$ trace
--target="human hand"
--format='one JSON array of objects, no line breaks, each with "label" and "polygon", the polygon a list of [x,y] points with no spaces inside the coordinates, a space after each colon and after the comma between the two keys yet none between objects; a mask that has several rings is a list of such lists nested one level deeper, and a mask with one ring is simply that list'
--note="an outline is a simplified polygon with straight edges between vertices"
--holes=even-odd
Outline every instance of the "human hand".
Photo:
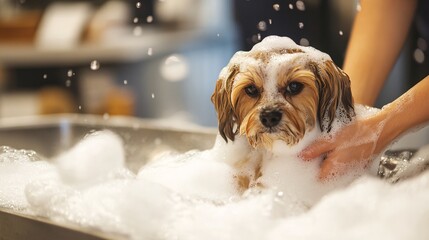
[{"label": "human hand", "polygon": [[383,150],[383,144],[379,145],[379,138],[383,128],[383,122],[378,121],[377,118],[368,118],[366,119],[356,120],[352,123],[343,127],[343,128],[332,134],[327,137],[321,138],[315,141],[302,151],[299,155],[303,160],[309,161],[323,155],[323,161],[320,166],[319,177],[320,180],[327,180],[333,177],[344,174],[349,171],[357,170],[361,170],[369,165],[372,159]]}]

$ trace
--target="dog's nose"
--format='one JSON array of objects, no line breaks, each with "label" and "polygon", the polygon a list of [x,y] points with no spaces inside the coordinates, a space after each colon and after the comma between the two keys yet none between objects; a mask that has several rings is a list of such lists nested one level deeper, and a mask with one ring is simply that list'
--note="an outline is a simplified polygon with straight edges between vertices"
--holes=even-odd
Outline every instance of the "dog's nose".
[{"label": "dog's nose", "polygon": [[265,127],[274,127],[279,124],[280,121],[282,117],[282,113],[280,111],[276,110],[265,110],[260,113],[260,120]]}]

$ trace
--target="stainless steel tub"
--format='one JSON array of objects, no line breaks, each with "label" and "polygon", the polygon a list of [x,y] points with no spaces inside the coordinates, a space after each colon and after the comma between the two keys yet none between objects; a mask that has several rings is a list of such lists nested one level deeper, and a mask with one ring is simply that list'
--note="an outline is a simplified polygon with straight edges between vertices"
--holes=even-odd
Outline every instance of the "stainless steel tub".
[{"label": "stainless steel tub", "polygon": [[[213,146],[216,134],[216,129],[190,127],[186,129],[177,127],[174,122],[161,123],[154,121],[123,117],[109,118],[87,115],[57,115],[55,116],[43,116],[7,119],[0,119],[0,146],[4,145],[19,149],[29,149],[34,150],[39,154],[48,158],[53,157],[61,152],[70,148],[91,131],[109,129],[121,136],[124,142],[127,164],[131,170],[136,171],[154,154],[167,149],[179,152],[183,152],[193,149],[204,150]],[[13,239],[126,239],[126,236],[102,232],[96,229],[88,229],[77,226],[73,226],[55,223],[47,219],[25,215],[0,208],[0,240]]]}]

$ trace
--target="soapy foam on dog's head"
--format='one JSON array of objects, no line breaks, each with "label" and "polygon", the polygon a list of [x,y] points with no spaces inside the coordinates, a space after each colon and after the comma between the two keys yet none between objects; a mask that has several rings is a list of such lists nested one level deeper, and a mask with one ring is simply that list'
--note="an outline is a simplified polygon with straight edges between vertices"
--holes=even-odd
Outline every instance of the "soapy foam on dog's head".
[{"label": "soapy foam on dog's head", "polygon": [[272,36],[268,36],[258,43],[254,45],[252,49],[248,52],[243,51],[239,51],[234,54],[227,66],[222,69],[219,75],[219,79],[225,84],[228,76],[228,69],[232,66],[239,66],[241,72],[244,72],[248,66],[263,66],[264,62],[249,57],[250,52],[255,52],[260,51],[267,52],[272,51],[278,49],[297,49],[303,51],[292,54],[286,54],[275,56],[272,65],[274,65],[294,59],[294,66],[305,65],[311,61],[316,63],[321,64],[331,59],[329,55],[318,50],[312,47],[301,46],[297,44],[291,39],[287,37]]},{"label": "soapy foam on dog's head", "polygon": [[302,61],[308,62],[310,60],[320,63],[324,62],[331,59],[328,54],[322,52],[312,47],[308,46],[301,46],[297,44],[291,39],[287,37],[273,36],[269,36],[265,38],[260,42],[252,47],[251,51],[272,51],[278,49],[298,49],[302,51],[302,53],[296,53],[297,55],[301,55]]}]

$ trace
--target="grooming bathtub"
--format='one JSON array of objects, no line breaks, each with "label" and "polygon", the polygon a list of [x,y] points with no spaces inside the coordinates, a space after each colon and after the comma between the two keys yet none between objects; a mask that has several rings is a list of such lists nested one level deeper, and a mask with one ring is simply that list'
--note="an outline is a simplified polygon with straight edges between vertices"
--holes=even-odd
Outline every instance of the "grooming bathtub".
[{"label": "grooming bathtub", "polygon": [[[50,158],[70,148],[91,131],[106,129],[111,130],[120,136],[124,143],[127,165],[132,171],[136,171],[154,154],[160,151],[171,150],[179,152],[184,152],[192,149],[203,150],[213,146],[216,135],[216,129],[198,128],[190,127],[186,130],[172,127],[152,121],[133,118],[118,117],[106,118],[89,115],[56,115],[52,116],[29,117],[9,119],[0,119],[0,146],[8,146],[18,149],[26,149],[33,150],[43,157]],[[108,233],[93,229],[84,228],[74,225],[56,223],[48,219],[28,215],[0,207],[0,239],[5,240],[11,239],[16,240],[32,239],[37,240],[56,239],[69,240],[122,239],[127,239],[127,236],[123,236],[113,233]]]}]

